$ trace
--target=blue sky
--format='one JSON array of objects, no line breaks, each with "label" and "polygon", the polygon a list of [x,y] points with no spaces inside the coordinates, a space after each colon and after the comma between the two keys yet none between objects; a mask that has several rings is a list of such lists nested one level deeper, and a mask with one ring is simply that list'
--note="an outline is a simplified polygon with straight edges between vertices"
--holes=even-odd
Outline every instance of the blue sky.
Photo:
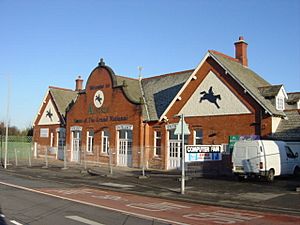
[{"label": "blue sky", "polygon": [[291,92],[300,91],[300,0],[251,0],[247,1],[233,0],[188,0],[184,1],[174,0],[114,0],[108,1],[92,0],[0,0],[0,78],[1,82],[0,91],[0,121],[6,120],[8,77],[10,81],[9,115],[10,123],[22,129],[31,125],[37,113],[48,86],[55,86],[74,89],[76,76],[81,75],[85,81],[102,57],[116,74],[132,77],[138,77],[138,65],[143,67],[142,75],[145,77],[195,68],[209,49],[213,49],[234,57],[234,42],[242,35],[248,44],[248,53],[249,67],[272,84],[284,84],[286,91]]}]

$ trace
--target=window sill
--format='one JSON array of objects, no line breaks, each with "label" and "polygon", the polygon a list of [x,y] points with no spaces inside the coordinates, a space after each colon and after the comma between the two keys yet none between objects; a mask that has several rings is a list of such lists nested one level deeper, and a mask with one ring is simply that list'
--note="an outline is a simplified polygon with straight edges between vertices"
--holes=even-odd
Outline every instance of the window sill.
[{"label": "window sill", "polygon": [[155,155],[154,154],[153,159],[158,160],[162,160],[161,156],[159,155]]},{"label": "window sill", "polygon": [[86,155],[91,156],[95,154],[92,152],[86,152]]}]

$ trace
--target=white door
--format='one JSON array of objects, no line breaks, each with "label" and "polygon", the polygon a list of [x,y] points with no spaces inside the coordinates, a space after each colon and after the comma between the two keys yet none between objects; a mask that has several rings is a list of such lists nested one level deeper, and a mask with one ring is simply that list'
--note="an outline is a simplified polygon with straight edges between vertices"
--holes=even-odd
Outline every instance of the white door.
[{"label": "white door", "polygon": [[73,132],[72,145],[72,161],[76,162],[80,162],[80,150],[81,136],[81,132],[79,131],[73,131],[72,134]]},{"label": "white door", "polygon": [[[168,169],[180,169],[181,167],[182,148],[181,145],[182,147],[181,135],[174,135],[175,129],[170,129],[172,130],[168,130]],[[184,140],[185,146],[187,143],[187,135],[184,136]]]},{"label": "white door", "polygon": [[121,166],[131,167],[132,165],[132,131],[130,130],[119,130],[119,135],[118,154],[118,165]]},{"label": "white door", "polygon": [[168,169],[174,169],[181,168],[181,144],[179,140],[169,140],[169,154]]},{"label": "white door", "polygon": [[60,130],[62,131],[57,132],[57,149],[58,147],[57,159],[62,160],[64,160],[64,155],[65,139],[65,131]]}]

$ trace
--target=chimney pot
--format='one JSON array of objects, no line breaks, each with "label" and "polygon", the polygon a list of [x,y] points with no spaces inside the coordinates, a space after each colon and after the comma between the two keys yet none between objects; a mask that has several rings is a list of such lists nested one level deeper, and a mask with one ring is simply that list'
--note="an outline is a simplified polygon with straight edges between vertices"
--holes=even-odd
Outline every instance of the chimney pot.
[{"label": "chimney pot", "polygon": [[76,91],[81,91],[82,89],[83,79],[81,79],[81,76],[78,76],[78,77],[75,82],[76,82],[75,92]]},{"label": "chimney pot", "polygon": [[248,45],[244,40],[243,36],[240,36],[238,41],[234,43],[235,45],[235,58],[239,60],[240,63],[244,66],[248,67],[248,62],[247,51],[247,47]]}]

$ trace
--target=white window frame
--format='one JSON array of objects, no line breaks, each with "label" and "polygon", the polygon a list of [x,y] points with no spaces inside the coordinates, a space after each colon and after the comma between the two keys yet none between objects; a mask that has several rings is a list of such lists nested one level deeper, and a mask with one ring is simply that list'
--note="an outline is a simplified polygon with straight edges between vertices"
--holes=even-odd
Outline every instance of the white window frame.
[{"label": "white window frame", "polygon": [[[105,136],[105,130],[102,130],[101,135],[101,152],[105,154],[108,154],[109,146],[109,132],[107,136],[106,134]],[[110,131],[106,130],[108,132]]]},{"label": "white window frame", "polygon": [[[203,143],[203,129],[201,128],[196,128],[198,129],[194,129],[193,134],[194,132],[193,139],[193,144],[196,145],[196,141],[198,140],[202,140],[202,145]],[[198,131],[201,130],[202,132],[202,136],[201,137],[197,137],[197,131]]]},{"label": "white window frame", "polygon": [[[94,137],[94,131],[90,130],[88,131],[87,132],[87,140],[86,151],[89,153],[93,153]],[[93,135],[90,135],[90,133],[93,133]]]},{"label": "white window frame", "polygon": [[276,109],[279,110],[284,110],[285,108],[284,101],[284,97],[277,97],[276,100]]},{"label": "white window frame", "polygon": [[[162,132],[161,131],[155,131],[154,132],[154,156],[160,156],[161,154],[162,139],[161,134],[162,136]],[[160,144],[161,142],[160,149],[160,154],[157,154],[157,139],[160,139]],[[157,136],[157,133],[159,132],[160,134],[160,136]]]}]

